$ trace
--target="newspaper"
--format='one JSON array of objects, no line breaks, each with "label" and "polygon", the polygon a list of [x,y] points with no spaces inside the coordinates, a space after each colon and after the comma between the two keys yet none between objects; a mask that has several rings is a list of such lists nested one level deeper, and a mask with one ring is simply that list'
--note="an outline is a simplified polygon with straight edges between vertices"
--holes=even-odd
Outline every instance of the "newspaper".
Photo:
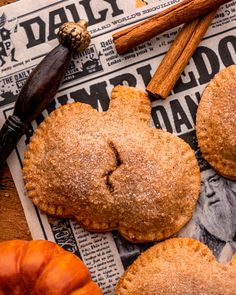
[{"label": "newspaper", "polygon": [[[139,46],[123,56],[117,55],[112,39],[112,34],[120,29],[145,19],[181,1],[179,0],[128,0],[83,0],[79,1],[61,0],[22,0],[13,4],[0,8],[0,126],[12,112],[16,98],[22,86],[33,69],[51,49],[57,45],[56,33],[60,25],[67,21],[77,21],[82,18],[89,20],[89,30],[92,35],[91,45],[82,53],[74,54],[64,80],[55,98],[46,109],[31,125],[30,129],[9,157],[8,163],[19,194],[33,239],[44,239],[56,242],[64,248],[80,256],[91,272],[93,279],[97,281],[105,294],[113,294],[114,287],[126,267],[131,264],[138,255],[155,243],[133,244],[122,238],[118,232],[104,233],[90,233],[82,229],[75,220],[51,218],[40,212],[27,197],[22,178],[22,161],[25,148],[35,128],[49,113],[60,106],[73,101],[85,102],[100,111],[108,110],[110,92],[114,86],[121,84],[137,87],[144,90],[179,30],[179,27],[168,31]],[[196,110],[202,91],[213,76],[220,70],[236,62],[236,1],[231,1],[219,9],[209,29],[167,100],[152,100],[151,126],[172,132],[187,141],[195,151],[201,169],[202,181],[200,198],[192,220],[178,235],[195,238],[207,244],[220,262],[228,261],[236,249],[236,184],[217,175],[201,157],[196,141],[195,126]]]}]

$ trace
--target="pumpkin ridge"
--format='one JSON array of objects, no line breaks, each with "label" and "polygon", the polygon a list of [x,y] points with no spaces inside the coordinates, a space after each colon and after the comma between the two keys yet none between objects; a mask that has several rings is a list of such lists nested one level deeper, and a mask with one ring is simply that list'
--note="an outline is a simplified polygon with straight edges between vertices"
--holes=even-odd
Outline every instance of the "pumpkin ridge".
[{"label": "pumpkin ridge", "polygon": [[[48,280],[48,274],[51,274],[52,270],[52,266],[54,265],[56,260],[63,261],[63,264],[66,258],[66,267],[61,269],[60,275],[64,274],[63,278],[63,282],[68,279],[67,275],[67,271],[71,268],[67,265],[74,265],[71,263],[73,263],[75,259],[72,255],[72,253],[62,252],[61,249],[56,248],[55,251],[53,251],[51,259],[48,262],[46,266],[43,271],[37,279],[36,283],[34,287],[33,291],[36,290],[36,294],[38,294],[37,291],[39,287],[43,283],[49,283]],[[79,276],[79,281],[75,274],[71,280],[70,276],[69,279],[68,284],[70,284],[65,291],[66,293],[64,294],[70,294],[73,290],[78,289],[79,289],[87,284],[91,280],[91,276],[86,266],[84,265],[83,273],[84,272],[82,279]],[[66,287],[62,285],[57,288],[63,287],[64,288]],[[80,270],[80,274],[82,272],[81,268]],[[75,286],[72,288],[71,284]],[[82,263],[81,261],[78,263]],[[53,271],[56,271],[56,267],[55,270]]]},{"label": "pumpkin ridge", "polygon": [[[40,277],[44,271],[44,267],[47,266],[53,257],[54,251],[59,249],[55,247],[54,248],[54,250],[52,250],[51,254],[48,260],[47,259],[39,269],[39,271],[37,274],[36,280],[33,280],[31,285],[29,289],[27,289],[26,294],[27,295],[32,295],[35,293],[32,293],[35,287],[35,285]],[[39,243],[44,243],[44,241],[29,241],[26,245],[26,250],[25,248],[24,254],[21,259],[21,263],[23,263],[23,259],[25,258],[28,253],[28,251],[30,255],[31,247],[38,246]],[[50,243],[50,246],[55,246],[53,243],[49,242],[47,243]]]},{"label": "pumpkin ridge", "polygon": [[35,285],[37,282],[43,275],[47,269],[48,266],[52,260],[59,256],[58,253],[59,253],[58,249],[54,249],[56,250],[52,251],[52,253],[49,259],[50,260],[48,260],[45,262],[45,266],[43,267],[41,272],[38,274],[37,281],[34,282],[34,286],[33,286],[32,290],[34,289]]},{"label": "pumpkin ridge", "polygon": [[[13,240],[0,243],[0,295],[39,295],[58,294],[62,295],[79,294],[85,294],[102,295],[102,292],[95,282],[92,281],[91,275],[88,269],[81,259],[74,254],[63,249],[55,243],[43,240],[21,241],[23,240]],[[74,291],[78,289],[78,293]]]},{"label": "pumpkin ridge", "polygon": [[[26,254],[29,247],[29,243],[25,243],[25,245],[23,247],[21,254],[22,254],[19,258],[17,263],[18,265],[18,269],[19,273],[21,273],[22,263],[23,260]],[[27,295],[28,292],[30,287],[26,289],[23,294],[26,294]],[[24,285],[25,288],[24,280],[22,280]]]}]

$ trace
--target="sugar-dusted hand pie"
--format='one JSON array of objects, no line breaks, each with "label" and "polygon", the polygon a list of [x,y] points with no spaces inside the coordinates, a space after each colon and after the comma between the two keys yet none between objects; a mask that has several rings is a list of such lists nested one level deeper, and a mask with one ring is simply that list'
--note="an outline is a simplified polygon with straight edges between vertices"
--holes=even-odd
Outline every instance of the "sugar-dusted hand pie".
[{"label": "sugar-dusted hand pie", "polygon": [[225,177],[236,180],[236,65],[232,65],[218,73],[209,84],[203,93],[197,112],[196,121],[196,126],[198,142],[199,146],[204,158],[207,160],[212,167]]},{"label": "sugar-dusted hand pie", "polygon": [[119,281],[115,291],[115,295],[177,295],[236,295],[235,285],[236,279],[236,253],[229,264],[225,265],[218,263],[210,250],[205,245],[198,241],[187,238],[174,238],[158,244],[154,246],[139,256],[137,260],[129,267]]},{"label": "sugar-dusted hand pie", "polygon": [[95,282],[92,281],[91,276],[87,268],[81,260],[75,255],[63,249],[56,244],[48,241],[42,241],[38,240],[32,241],[13,240],[0,243],[0,295],[21,295],[25,294],[34,295],[92,295],[102,295],[102,291]]},{"label": "sugar-dusted hand pie", "polygon": [[193,150],[181,139],[169,133],[149,127],[150,113],[150,103],[148,97],[142,92],[136,89],[123,86],[116,86],[112,92],[109,111],[100,113],[87,104],[79,103],[68,104],[54,111],[39,127],[33,136],[25,154],[23,174],[28,195],[39,208],[47,213],[61,217],[75,217],[84,228],[93,231],[108,231],[116,228],[123,236],[132,241],[149,241],[161,239],[171,236],[184,226],[191,217],[199,194],[200,186],[200,175],[198,165]]}]

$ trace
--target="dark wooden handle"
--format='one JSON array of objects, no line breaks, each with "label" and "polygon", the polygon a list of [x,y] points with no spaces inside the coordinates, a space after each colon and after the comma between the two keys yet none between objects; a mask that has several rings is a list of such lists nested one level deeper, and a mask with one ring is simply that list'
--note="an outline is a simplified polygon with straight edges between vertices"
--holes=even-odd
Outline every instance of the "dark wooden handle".
[{"label": "dark wooden handle", "polygon": [[0,132],[0,169],[8,157],[17,144],[22,135],[25,133],[27,124],[33,120],[45,109],[48,104],[54,97],[64,77],[67,68],[71,59],[72,51],[60,44],[47,55],[33,71],[23,87],[16,101],[13,116],[9,117],[3,126]]},{"label": "dark wooden handle", "polygon": [[73,51],[77,51],[79,52],[87,48],[90,42],[91,37],[87,29],[87,21],[81,20],[77,23],[68,22],[62,25],[59,30],[58,37],[60,44],[48,54],[33,71],[23,87],[17,99],[13,113],[13,116],[7,119],[0,132],[0,169],[8,156],[15,147],[19,139],[26,132],[26,126],[40,114],[54,97],[63,79],[71,59]]},{"label": "dark wooden handle", "polygon": [[27,126],[16,116],[9,116],[9,117],[6,121],[2,127],[0,131],[0,168],[1,168],[8,157],[17,144],[22,135],[25,133]]},{"label": "dark wooden handle", "polygon": [[31,74],[28,80],[27,80],[20,93],[15,104],[14,115],[18,116],[24,123],[29,123],[37,117],[46,107],[51,100],[55,95],[62,81],[67,68],[71,59],[72,51],[60,44],[48,54],[34,70]]}]

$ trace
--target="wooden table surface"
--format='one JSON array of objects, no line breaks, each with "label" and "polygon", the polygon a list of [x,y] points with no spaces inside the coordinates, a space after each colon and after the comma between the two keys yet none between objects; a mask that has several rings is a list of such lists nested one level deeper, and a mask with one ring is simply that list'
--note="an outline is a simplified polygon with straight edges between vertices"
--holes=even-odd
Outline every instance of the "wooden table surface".
[{"label": "wooden table surface", "polygon": [[[11,175],[7,165],[0,168],[0,241],[8,240],[13,239],[24,239],[28,240],[32,238],[31,237],[25,218],[24,214],[17,192]],[[0,0],[0,6],[1,6],[17,1],[15,0]]]}]

